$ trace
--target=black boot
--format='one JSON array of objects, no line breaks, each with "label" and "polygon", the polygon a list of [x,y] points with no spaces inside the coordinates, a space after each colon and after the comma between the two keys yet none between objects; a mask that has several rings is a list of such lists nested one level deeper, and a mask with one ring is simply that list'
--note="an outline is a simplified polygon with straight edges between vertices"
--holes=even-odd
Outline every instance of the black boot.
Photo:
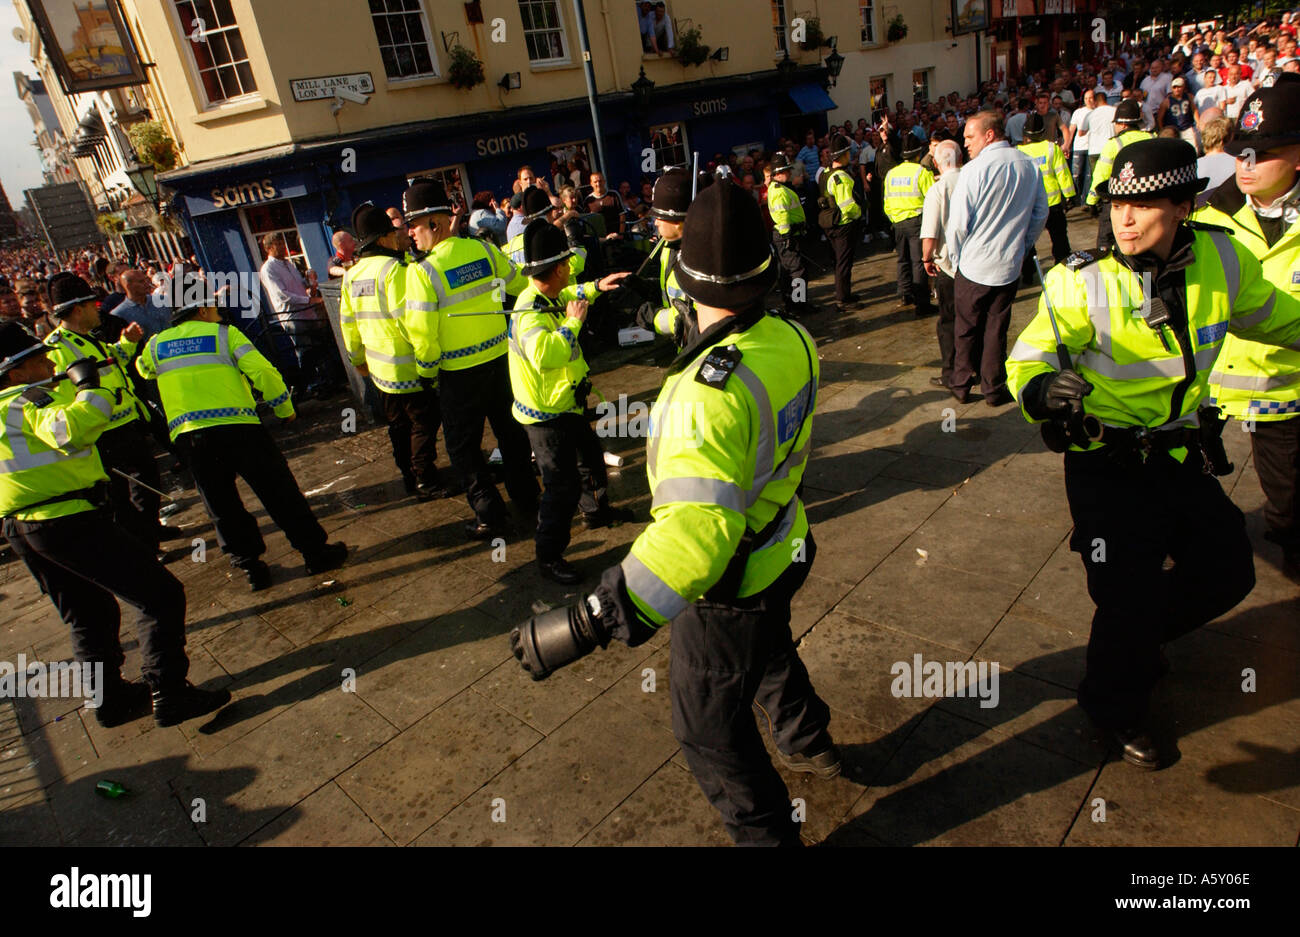
[{"label": "black boot", "polygon": [[150,691],[148,686],[142,683],[130,683],[116,675],[111,679],[106,679],[101,704],[94,710],[97,722],[101,727],[112,728],[134,720],[147,714],[150,708]]},{"label": "black boot", "polygon": [[319,551],[308,554],[304,554],[304,558],[307,572],[314,575],[335,569],[343,565],[349,549],[345,543],[326,543]]},{"label": "black boot", "polygon": [[564,559],[560,558],[552,561],[546,561],[538,560],[538,569],[543,577],[563,585],[573,585],[582,581],[583,577],[581,573]]},{"label": "black boot", "polygon": [[250,591],[256,592],[268,588],[272,582],[270,569],[264,562],[257,560],[241,568],[249,583]]},{"label": "black boot", "polygon": [[197,688],[186,681],[180,684],[174,684],[152,691],[152,705],[155,722],[160,727],[174,726],[193,718],[215,711],[228,703],[232,697],[228,689],[210,691]]},{"label": "black boot", "polygon": [[1165,765],[1157,744],[1145,730],[1139,727],[1117,730],[1113,730],[1108,733],[1110,739],[1121,751],[1121,756],[1124,761],[1144,770],[1157,770]]}]

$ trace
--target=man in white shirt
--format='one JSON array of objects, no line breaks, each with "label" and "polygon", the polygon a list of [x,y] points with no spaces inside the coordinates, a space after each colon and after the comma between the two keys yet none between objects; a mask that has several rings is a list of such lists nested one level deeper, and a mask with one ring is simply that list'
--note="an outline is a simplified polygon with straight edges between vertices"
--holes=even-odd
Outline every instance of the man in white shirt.
[{"label": "man in white shirt", "polygon": [[1143,95],[1142,110],[1145,126],[1150,127],[1155,127],[1156,119],[1160,106],[1169,92],[1172,78],[1164,70],[1164,63],[1162,59],[1157,58],[1152,60],[1150,67],[1150,73],[1140,82],[1140,89]]},{"label": "man in white shirt", "polygon": [[955,359],[955,310],[954,279],[956,272],[947,254],[944,233],[949,218],[952,192],[958,180],[962,150],[955,141],[945,140],[936,145],[933,154],[934,164],[941,174],[925,195],[920,233],[923,263],[928,275],[934,278],[939,310],[936,332],[942,360],[942,376],[930,378],[930,383],[936,387],[949,388]]},{"label": "man in white shirt", "polygon": [[1096,91],[1089,89],[1083,93],[1083,105],[1073,112],[1066,130],[1066,139],[1064,150],[1069,156],[1077,193],[1087,192],[1090,119],[1096,108]]},{"label": "man in white shirt", "polygon": [[322,319],[309,291],[315,285],[314,274],[305,279],[288,257],[287,242],[282,234],[267,234],[261,241],[267,257],[260,271],[260,279],[269,300],[274,320],[281,328],[297,365],[297,375],[293,375],[292,388],[299,393],[324,395],[331,380],[331,366],[325,343],[331,339],[327,323]]},{"label": "man in white shirt", "polygon": [[1198,113],[1212,107],[1222,109],[1226,107],[1225,101],[1227,93],[1226,89],[1218,83],[1218,74],[1216,70],[1206,68],[1202,74],[1202,89],[1195,94],[1195,103]]},{"label": "man in white shirt", "polygon": [[[1098,99],[1097,104],[1088,119],[1088,139],[1086,176],[1089,187],[1076,190],[1082,194],[1090,191],[1092,175],[1106,141],[1114,135],[1113,126],[1116,110],[1115,106]],[[1089,213],[1096,218],[1101,208],[1093,206]]]},{"label": "man in white shirt", "polygon": [[1238,119],[1243,103],[1253,94],[1255,89],[1251,83],[1242,79],[1240,66],[1234,65],[1228,69],[1228,80],[1225,86],[1225,115],[1234,121]]}]

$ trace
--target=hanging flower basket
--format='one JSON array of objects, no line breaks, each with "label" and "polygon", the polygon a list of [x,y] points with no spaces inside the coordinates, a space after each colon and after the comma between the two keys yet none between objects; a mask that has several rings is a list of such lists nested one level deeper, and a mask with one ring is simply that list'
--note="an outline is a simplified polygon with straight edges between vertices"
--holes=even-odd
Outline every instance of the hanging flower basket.
[{"label": "hanging flower basket", "polygon": [[804,38],[799,44],[804,51],[810,51],[817,50],[826,44],[825,37],[820,25],[820,19],[816,17],[806,18],[805,25]]},{"label": "hanging flower basket", "polygon": [[908,28],[901,13],[890,20],[887,29],[887,40],[892,43],[897,42],[901,42],[906,36],[908,32]]},{"label": "hanging flower basket", "polygon": [[485,82],[484,64],[468,49],[461,44],[457,44],[450,50],[450,60],[448,70],[448,78],[451,84],[459,89],[467,90]]},{"label": "hanging flower basket", "polygon": [[678,60],[685,66],[702,65],[707,59],[710,51],[709,47],[701,42],[702,32],[700,28],[694,26],[681,32],[678,37],[677,54]]}]

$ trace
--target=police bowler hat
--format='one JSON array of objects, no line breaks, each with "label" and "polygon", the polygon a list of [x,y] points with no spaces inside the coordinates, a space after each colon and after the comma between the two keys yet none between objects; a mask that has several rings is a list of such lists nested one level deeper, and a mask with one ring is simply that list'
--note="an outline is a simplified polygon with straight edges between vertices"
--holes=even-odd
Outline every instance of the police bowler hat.
[{"label": "police bowler hat", "polygon": [[693,299],[708,306],[735,311],[744,310],[762,299],[776,282],[777,268],[759,206],[750,193],[735,185],[715,185],[700,191],[690,208],[676,268],[679,285]]}]

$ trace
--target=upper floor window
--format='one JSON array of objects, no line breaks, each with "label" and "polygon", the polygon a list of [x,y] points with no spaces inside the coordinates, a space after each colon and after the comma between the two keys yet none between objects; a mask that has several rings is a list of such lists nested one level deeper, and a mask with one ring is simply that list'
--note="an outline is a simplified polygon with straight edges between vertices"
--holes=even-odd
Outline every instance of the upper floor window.
[{"label": "upper floor window", "polygon": [[430,48],[429,33],[420,0],[369,0],[369,5],[387,77],[391,79],[438,76],[437,65]]},{"label": "upper floor window", "polygon": [[789,47],[789,38],[787,30],[787,20],[784,0],[771,0],[775,47],[775,54],[780,55],[787,52]]},{"label": "upper floor window", "polygon": [[875,0],[859,0],[861,36],[861,43],[865,45],[876,44],[876,37],[874,24]]},{"label": "upper floor window", "polygon": [[569,62],[569,56],[564,25],[557,0],[519,0],[521,19],[530,62],[534,65]]},{"label": "upper floor window", "polygon": [[246,49],[229,0],[174,0],[182,31],[186,34],[189,46],[208,105],[213,105],[256,92],[257,88]]},{"label": "upper floor window", "polygon": [[665,0],[632,0],[636,8],[643,51],[644,55],[662,55],[672,53],[676,48],[673,23]]}]

